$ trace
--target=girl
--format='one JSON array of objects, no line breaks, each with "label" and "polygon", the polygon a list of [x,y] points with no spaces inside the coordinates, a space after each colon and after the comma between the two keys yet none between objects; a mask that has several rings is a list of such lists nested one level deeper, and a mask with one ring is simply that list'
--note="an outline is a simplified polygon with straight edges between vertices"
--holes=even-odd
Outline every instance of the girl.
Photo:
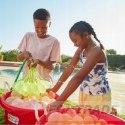
[{"label": "girl", "polygon": [[[98,39],[95,32],[91,25],[84,21],[80,21],[80,22],[75,23],[70,30],[69,33],[70,38],[76,47],[78,47],[71,61],[71,62],[65,70],[59,79],[56,85],[51,89],[53,92],[57,92],[58,90],[67,79],[73,71],[74,68],[78,62],[80,59],[80,61],[82,65],[81,69],[75,74],[69,82],[66,88],[55,102],[48,106],[48,110],[50,111],[56,108],[57,109],[61,107],[66,100],[78,87],[80,84],[79,101],[79,105],[84,106],[90,108],[96,109],[107,112],[110,112],[111,104],[111,92],[108,81],[107,76],[107,68],[108,68],[107,64],[107,60],[103,45],[101,43]],[[100,46],[98,46],[96,42],[92,39],[92,35],[94,37],[96,41],[98,41]]]}]

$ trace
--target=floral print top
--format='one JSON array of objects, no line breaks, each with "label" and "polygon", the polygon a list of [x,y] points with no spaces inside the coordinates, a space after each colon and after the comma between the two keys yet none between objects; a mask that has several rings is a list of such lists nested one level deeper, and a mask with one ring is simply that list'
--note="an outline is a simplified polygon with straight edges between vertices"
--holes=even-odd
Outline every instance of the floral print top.
[{"label": "floral print top", "polygon": [[[107,66],[108,68],[107,62],[107,58],[105,62],[106,63],[97,63],[95,66],[91,71],[84,79],[81,85],[80,86],[80,91],[84,93],[84,94],[91,95],[102,95],[107,93],[110,92],[110,89],[107,76],[108,69]],[[80,62],[83,66],[84,64],[85,60],[86,62],[86,57],[82,56],[84,55],[82,53],[80,56]]]}]

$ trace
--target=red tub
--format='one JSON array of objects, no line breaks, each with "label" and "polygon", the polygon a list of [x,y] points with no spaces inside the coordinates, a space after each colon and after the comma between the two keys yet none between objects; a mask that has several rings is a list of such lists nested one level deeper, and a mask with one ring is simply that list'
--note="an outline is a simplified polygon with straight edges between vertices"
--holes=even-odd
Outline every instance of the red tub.
[{"label": "red tub", "polygon": [[[6,98],[8,98],[10,96],[11,92],[8,92],[8,93],[1,97],[1,104],[2,106],[5,110],[5,118],[6,124],[17,125],[21,124],[25,125],[23,124],[28,125],[28,124],[32,125],[30,124],[35,124],[36,120],[35,115],[35,111],[32,109],[25,109],[19,108],[9,105],[5,102]],[[38,115],[41,116],[45,113],[44,112],[42,108],[41,110],[38,110]]]},{"label": "red tub", "polygon": [[[107,124],[121,125],[125,125],[125,121],[124,120],[117,117],[113,115],[105,113],[106,112],[102,112],[97,110],[89,109],[90,113],[91,114],[92,114],[98,117],[99,119],[103,119],[107,121],[109,123]],[[47,121],[47,119],[50,114],[46,115],[42,115],[39,120],[40,121],[37,121],[35,125],[44,125]],[[70,108],[65,108],[57,110],[59,112],[64,113]],[[75,109],[78,114],[80,110],[80,109],[81,108],[72,108]]]}]

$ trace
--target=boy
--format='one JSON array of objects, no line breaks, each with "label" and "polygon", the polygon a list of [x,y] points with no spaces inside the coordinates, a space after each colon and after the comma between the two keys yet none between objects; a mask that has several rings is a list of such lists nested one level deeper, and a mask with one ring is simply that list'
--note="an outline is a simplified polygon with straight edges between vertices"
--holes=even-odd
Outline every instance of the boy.
[{"label": "boy", "polygon": [[53,63],[59,62],[60,60],[60,44],[58,40],[54,37],[50,35],[47,33],[48,29],[49,28],[51,24],[50,13],[45,9],[39,9],[34,12],[33,16],[35,31],[36,32],[32,33],[30,32],[26,33],[21,42],[18,48],[20,52],[17,58],[20,61],[25,60],[23,59],[27,60],[27,62],[24,68],[23,72],[23,76],[27,73],[28,69],[32,66],[35,66],[37,69],[42,79],[49,81],[53,79],[52,78]]}]

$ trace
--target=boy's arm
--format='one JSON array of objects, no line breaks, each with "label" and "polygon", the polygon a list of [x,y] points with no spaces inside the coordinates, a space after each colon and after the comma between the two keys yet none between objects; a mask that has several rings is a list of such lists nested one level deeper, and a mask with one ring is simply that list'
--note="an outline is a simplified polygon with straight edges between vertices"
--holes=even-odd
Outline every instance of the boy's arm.
[{"label": "boy's arm", "polygon": [[26,60],[32,57],[30,52],[26,51],[27,49],[27,42],[29,39],[30,34],[28,33],[26,33],[20,43],[18,47],[19,55],[18,53],[17,59],[18,61],[22,61],[22,60],[26,59]]},{"label": "boy's arm", "polygon": [[20,61],[25,60],[23,59],[27,60],[33,56],[30,55],[32,54],[27,51],[23,51],[25,52],[20,52],[17,57],[17,60]]},{"label": "boy's arm", "polygon": [[55,61],[44,61],[46,62],[39,60],[39,63],[37,63],[43,66],[48,69],[53,70],[54,69],[53,64],[57,62]]},{"label": "boy's arm", "polygon": [[56,63],[61,61],[60,48],[60,43],[57,39],[57,41],[55,41],[52,47],[51,54],[50,52],[49,59],[52,61],[56,61]]},{"label": "boy's arm", "polygon": [[54,69],[53,64],[57,62],[55,61],[43,61],[38,59],[34,59],[33,62],[34,62],[32,66],[36,66],[38,64],[50,70],[53,70]]}]

